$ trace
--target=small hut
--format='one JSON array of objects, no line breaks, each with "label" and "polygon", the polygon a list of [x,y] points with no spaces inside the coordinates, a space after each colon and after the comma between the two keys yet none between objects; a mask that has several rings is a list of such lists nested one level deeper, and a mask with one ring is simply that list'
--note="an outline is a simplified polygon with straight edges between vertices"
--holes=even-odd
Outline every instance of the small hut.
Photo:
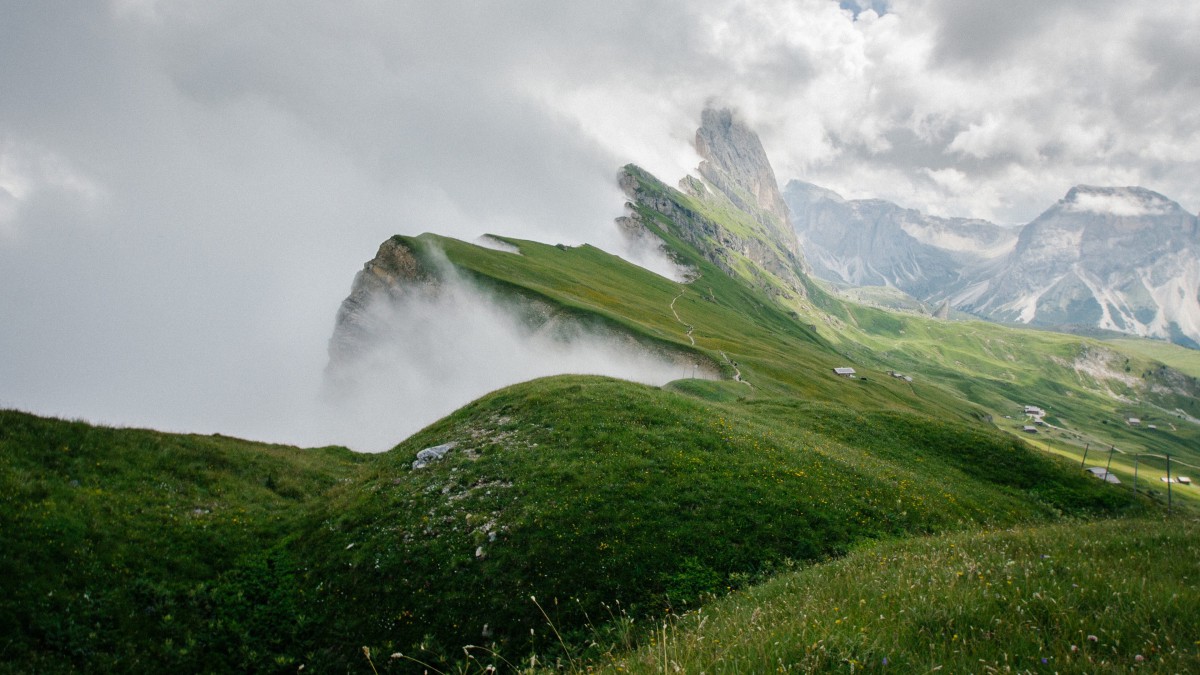
[{"label": "small hut", "polygon": [[1099,467],[1093,467],[1086,469],[1087,472],[1100,479],[1108,483],[1119,484],[1122,482],[1116,476],[1110,473],[1107,469]]}]

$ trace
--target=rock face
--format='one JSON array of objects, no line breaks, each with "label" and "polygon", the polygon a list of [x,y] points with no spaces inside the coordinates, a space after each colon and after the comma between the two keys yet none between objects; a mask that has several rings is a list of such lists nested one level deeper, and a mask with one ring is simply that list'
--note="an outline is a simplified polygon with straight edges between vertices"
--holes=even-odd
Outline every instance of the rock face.
[{"label": "rock face", "polygon": [[436,274],[430,265],[422,261],[414,248],[399,237],[392,237],[381,244],[375,257],[366,263],[354,278],[350,293],[342,303],[337,313],[334,331],[329,343],[330,371],[335,371],[343,364],[362,352],[386,327],[379,324],[379,315],[371,311],[372,304],[382,299],[397,299],[417,288],[436,286],[439,282]]},{"label": "rock face", "polygon": [[954,303],[961,308],[990,318],[1054,326],[1089,326],[1138,335],[1166,338],[1196,347],[1200,333],[1200,220],[1169,199],[1147,189],[1078,186],[1022,230],[1018,243],[1001,270],[974,289],[961,293]]},{"label": "rock face", "polygon": [[892,286],[924,301],[936,300],[981,268],[1010,252],[1016,243],[1017,231],[979,220],[934,217],[882,200],[845,200],[834,192],[808,183],[791,181],[784,192],[801,244],[815,275],[833,281],[859,286]]},{"label": "rock face", "polygon": [[695,138],[695,149],[703,159],[698,168],[699,174],[705,181],[725,194],[735,206],[744,211],[753,214],[777,236],[792,253],[799,255],[800,251],[775,175],[758,136],[729,110],[707,108],[702,113],[702,121]]},{"label": "rock face", "polygon": [[[804,261],[759,225],[757,231],[731,227],[729,222],[723,222],[704,214],[694,200],[708,201],[718,199],[700,179],[688,176],[681,181],[682,190],[672,189],[638,167],[631,165],[624,168],[619,178],[619,184],[628,197],[631,207],[628,214],[618,219],[619,225],[628,230],[646,228],[641,221],[642,216],[634,206],[642,207],[673,222],[678,235],[694,247],[708,260],[730,276],[741,276],[739,259],[749,260],[760,269],[758,276],[746,280],[768,294],[779,295],[783,286],[793,295],[806,296],[808,292]],[[759,278],[764,271],[775,279]],[[741,214],[741,218],[750,218],[749,214]]]},{"label": "rock face", "polygon": [[845,200],[829,190],[793,180],[785,192],[801,242],[817,276],[848,284],[894,286],[930,304],[948,301],[948,306],[990,319],[1077,330],[1100,329],[1168,339],[1193,347],[1200,339],[1200,221],[1170,199],[1144,188],[1078,186],[1026,227],[1005,228],[981,220],[936,218],[880,200]]},{"label": "rock face", "polygon": [[758,137],[729,110],[705,109],[702,114],[702,123],[696,133],[695,146],[703,160],[697,168],[698,176],[688,175],[680,181],[678,190],[669,187],[636,166],[626,166],[619,176],[619,184],[629,198],[630,213],[617,221],[627,231],[646,231],[639,207],[654,218],[662,217],[674,223],[676,234],[700,251],[708,260],[731,276],[740,277],[772,296],[808,296],[811,282],[772,169]]}]

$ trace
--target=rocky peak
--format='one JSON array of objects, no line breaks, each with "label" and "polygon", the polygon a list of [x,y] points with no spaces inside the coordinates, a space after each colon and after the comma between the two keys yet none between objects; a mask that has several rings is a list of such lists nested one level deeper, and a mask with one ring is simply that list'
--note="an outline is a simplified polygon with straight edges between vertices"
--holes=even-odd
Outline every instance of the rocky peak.
[{"label": "rocky peak", "polygon": [[383,298],[396,298],[416,288],[436,286],[438,282],[436,271],[420,257],[411,240],[397,236],[384,241],[373,258],[356,274],[349,294],[338,310],[334,332],[328,347],[331,367],[336,368],[344,361],[361,352],[364,344],[371,341],[377,329],[377,318],[371,312],[372,303]]},{"label": "rocky peak", "polygon": [[792,253],[799,254],[797,240],[773,170],[758,136],[730,110],[706,108],[702,113],[701,125],[696,134],[695,149],[703,160],[698,168],[701,177],[709,184],[723,193],[739,208],[755,215]]},{"label": "rocky peak", "polygon": [[1141,255],[1156,255],[1161,252],[1195,243],[1198,233],[1197,219],[1175,202],[1156,192],[1140,187],[1103,187],[1080,185],[1069,190],[1066,196],[1048,209],[1026,227],[1017,250],[1019,255],[1031,254],[1031,249],[1048,247],[1078,251],[1078,256],[1108,259],[1109,263],[1120,261],[1127,262]]},{"label": "rocky peak", "polygon": [[1197,298],[1200,275],[1200,221],[1175,202],[1151,190],[1138,187],[1101,187],[1078,185],[1023,229],[1017,246],[1001,273],[990,281],[988,290],[965,309],[993,318],[1060,327],[1084,326],[1168,339],[1192,345],[1200,335],[1200,302]]},{"label": "rocky peak", "polygon": [[1180,214],[1185,213],[1181,206],[1159,193],[1140,187],[1104,187],[1079,185],[1070,189],[1065,197],[1052,208],[1064,212],[1129,218],[1134,217]]}]

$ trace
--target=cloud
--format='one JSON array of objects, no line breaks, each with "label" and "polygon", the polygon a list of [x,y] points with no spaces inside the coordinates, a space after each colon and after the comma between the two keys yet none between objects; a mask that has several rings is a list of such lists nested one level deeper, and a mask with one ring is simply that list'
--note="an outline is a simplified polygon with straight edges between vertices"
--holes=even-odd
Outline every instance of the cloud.
[{"label": "cloud", "polygon": [[379,451],[387,448],[473,399],[502,387],[538,377],[564,373],[606,375],[653,385],[685,377],[717,377],[714,371],[648,351],[633,340],[611,332],[606,335],[573,322],[555,319],[535,329],[505,302],[471,286],[447,271],[448,277],[437,288],[423,287],[396,301],[378,300],[368,309],[373,338],[359,344],[361,349],[335,369],[323,414],[314,416],[324,435],[362,450]]},{"label": "cloud", "polygon": [[37,201],[58,201],[84,212],[90,212],[100,207],[106,196],[105,190],[93,180],[73,167],[68,162],[52,153],[12,140],[0,144],[0,246],[16,244],[24,234],[21,229],[22,212],[33,207]]},{"label": "cloud", "polygon": [[633,161],[672,182],[698,163],[690,144],[706,100],[734,106],[758,129],[780,179],[802,178],[852,197],[882,197],[941,215],[969,215],[1009,222],[1029,221],[1076,184],[1144,185],[1195,209],[1200,202],[1200,113],[1190,29],[1200,26],[1200,6],[1190,2],[1018,2],[742,0],[467,3],[349,1],[333,6],[277,0],[115,0],[110,3],[0,1],[0,282],[0,404],[113,422],[278,437],[246,407],[286,412],[315,392],[336,310],[355,272],[386,236],[432,231],[469,240],[486,232],[623,251],[624,241],[612,222],[624,208],[615,171]]},{"label": "cloud", "polygon": [[1169,212],[1167,204],[1138,197],[1130,194],[1097,192],[1081,190],[1075,193],[1073,199],[1066,203],[1065,207],[1067,211],[1096,213],[1124,217],[1133,217],[1149,215],[1161,215]]}]

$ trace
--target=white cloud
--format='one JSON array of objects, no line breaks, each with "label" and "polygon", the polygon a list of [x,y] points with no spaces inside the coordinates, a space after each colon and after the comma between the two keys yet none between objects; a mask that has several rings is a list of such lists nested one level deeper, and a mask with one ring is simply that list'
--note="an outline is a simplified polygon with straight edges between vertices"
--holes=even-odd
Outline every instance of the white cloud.
[{"label": "white cloud", "polygon": [[106,197],[106,192],[98,183],[60,157],[30,144],[9,140],[0,144],[0,244],[18,242],[24,235],[21,225],[21,214],[35,199],[54,200],[68,207],[91,211],[99,207]]},{"label": "white cloud", "polygon": [[682,377],[716,377],[715,373],[657,355],[618,335],[601,335],[570,322],[554,321],[534,331],[516,315],[496,303],[496,299],[452,276],[435,290],[418,289],[395,303],[379,301],[369,308],[377,338],[335,373],[340,386],[333,387],[325,414],[317,417],[323,435],[362,450],[382,451],[473,399],[501,387],[543,376],[568,373],[606,375],[657,386]]},{"label": "white cloud", "polygon": [[186,429],[233,414],[216,403],[232,380],[248,380],[268,408],[276,384],[320,369],[333,316],[354,272],[386,236],[432,231],[468,239],[487,232],[619,250],[623,240],[611,221],[623,211],[614,176],[623,163],[638,162],[671,183],[697,163],[691,144],[701,107],[710,99],[737,107],[760,134],[781,181],[799,177],[853,197],[879,196],[940,215],[971,215],[1006,222],[1029,221],[1075,185],[1144,185],[1196,210],[1200,205],[1200,78],[1194,65],[1200,5],[1184,0],[963,3],[946,0],[854,1],[858,16],[833,0],[618,0],[608,3],[458,4],[353,0],[335,6],[274,0],[115,0],[111,3],[0,2],[0,286],[0,404]]},{"label": "white cloud", "polygon": [[1066,210],[1077,212],[1086,212],[1128,217],[1151,215],[1160,215],[1167,212],[1166,205],[1124,193],[1109,193],[1086,191],[1075,192],[1074,198],[1066,204]]},{"label": "white cloud", "polygon": [[981,122],[972,124],[964,131],[955,136],[947,148],[950,153],[960,153],[978,159],[988,159],[994,157],[1009,157],[1029,162],[1038,160],[1039,151],[1036,145],[1035,131],[1022,120],[1017,120],[1006,123],[994,114],[985,114]]}]

